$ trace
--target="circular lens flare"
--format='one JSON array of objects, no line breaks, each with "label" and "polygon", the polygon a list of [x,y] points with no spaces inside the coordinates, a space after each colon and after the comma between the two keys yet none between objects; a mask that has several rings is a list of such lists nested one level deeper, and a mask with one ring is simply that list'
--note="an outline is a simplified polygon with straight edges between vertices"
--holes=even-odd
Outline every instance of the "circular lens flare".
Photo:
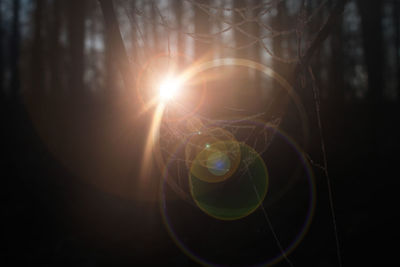
[{"label": "circular lens flare", "polygon": [[176,94],[179,90],[181,86],[181,84],[179,80],[175,78],[171,77],[166,77],[168,78],[164,79],[160,85],[159,90],[159,94],[161,101],[168,101],[172,99]]},{"label": "circular lens flare", "polygon": [[230,167],[230,160],[228,156],[222,152],[220,151],[216,151],[216,152],[210,155],[207,160],[207,167],[209,171],[213,174],[217,176],[221,176],[226,174],[229,171]]}]

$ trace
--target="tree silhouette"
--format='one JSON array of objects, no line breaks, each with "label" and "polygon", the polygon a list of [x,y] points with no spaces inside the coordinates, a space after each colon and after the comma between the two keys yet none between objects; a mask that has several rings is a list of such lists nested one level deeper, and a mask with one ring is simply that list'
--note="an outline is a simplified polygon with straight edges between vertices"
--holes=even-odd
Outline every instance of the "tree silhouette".
[{"label": "tree silhouette", "polygon": [[68,17],[69,50],[70,54],[70,66],[69,89],[72,95],[80,95],[85,91],[83,78],[85,71],[84,65],[85,67],[84,43],[85,37],[85,25],[86,1],[72,0],[68,2],[68,8],[69,12]]}]

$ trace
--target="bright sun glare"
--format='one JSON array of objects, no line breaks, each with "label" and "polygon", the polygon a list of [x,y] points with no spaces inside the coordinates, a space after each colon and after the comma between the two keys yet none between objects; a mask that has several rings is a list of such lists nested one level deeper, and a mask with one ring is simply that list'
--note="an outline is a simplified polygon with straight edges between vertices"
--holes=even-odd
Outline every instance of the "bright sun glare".
[{"label": "bright sun glare", "polygon": [[181,85],[178,79],[176,78],[170,77],[165,78],[160,85],[159,90],[159,94],[161,101],[167,101],[171,99],[175,96]]}]

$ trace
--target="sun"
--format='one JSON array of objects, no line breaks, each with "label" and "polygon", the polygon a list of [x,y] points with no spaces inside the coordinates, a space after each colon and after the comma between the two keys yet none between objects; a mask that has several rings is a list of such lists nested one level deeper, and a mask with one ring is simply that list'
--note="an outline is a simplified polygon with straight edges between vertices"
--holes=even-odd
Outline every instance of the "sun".
[{"label": "sun", "polygon": [[171,100],[172,98],[176,96],[177,93],[181,87],[181,83],[178,78],[170,77],[166,77],[161,83],[159,87],[159,96],[161,101],[164,102]]}]

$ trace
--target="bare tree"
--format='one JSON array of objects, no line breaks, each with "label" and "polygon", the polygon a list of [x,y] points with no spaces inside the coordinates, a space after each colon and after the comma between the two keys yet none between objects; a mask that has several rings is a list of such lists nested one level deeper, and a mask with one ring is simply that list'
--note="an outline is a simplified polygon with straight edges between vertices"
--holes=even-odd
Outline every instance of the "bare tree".
[{"label": "bare tree", "polygon": [[341,107],[344,105],[345,89],[345,85],[343,71],[344,65],[343,61],[344,57],[343,36],[343,17],[341,17],[337,24],[337,26],[333,29],[330,41],[331,56],[330,65],[330,75],[329,91],[329,95],[332,99],[333,107]]},{"label": "bare tree", "polygon": [[44,4],[43,0],[36,0],[34,15],[34,31],[32,51],[31,68],[31,75],[32,75],[31,79],[32,83],[33,95],[37,97],[43,92],[44,78],[44,72],[43,51],[42,42],[43,20],[43,12]]},{"label": "bare tree", "polygon": [[[393,1],[393,20],[395,27],[395,41],[396,57],[397,73],[397,77],[400,77],[400,51],[399,53],[400,47],[400,2],[398,1]],[[400,83],[398,80],[397,87],[397,99],[400,99]]]},{"label": "bare tree", "polygon": [[[199,7],[195,7],[194,19],[195,29],[196,34],[200,36],[204,35],[209,34],[210,23],[209,22],[209,17],[207,13]],[[202,40],[196,40],[194,49],[195,53],[195,58],[199,58],[205,55],[207,52],[209,45]],[[207,5],[209,4],[209,0],[201,0],[199,1],[195,1],[199,4],[203,5]],[[198,38],[201,39],[205,39],[203,38]]]},{"label": "bare tree", "polygon": [[[271,23],[276,30],[280,31],[287,29],[288,24],[287,21],[287,14],[286,5],[284,1],[280,2],[279,2],[276,8],[276,15],[272,18],[272,22]],[[284,58],[284,40],[285,36],[277,36],[273,38],[272,43],[273,50],[274,54],[278,56],[279,57]],[[274,67],[275,70],[279,73],[284,73],[285,69],[287,73],[288,64],[287,66],[287,64],[273,58],[273,62],[272,63]]]},{"label": "bare tree", "polygon": [[18,94],[20,85],[19,71],[20,51],[20,27],[19,23],[20,19],[20,0],[15,0],[13,3],[13,18],[12,25],[11,50],[11,59],[12,57],[11,66],[11,89],[14,94]]},{"label": "bare tree", "polygon": [[[233,15],[233,22],[234,28],[233,33],[235,46],[238,47],[242,46],[247,38],[241,32],[238,28],[244,29],[247,25],[245,21],[245,24],[243,24],[245,13],[245,8],[247,4],[246,1],[234,0],[233,1],[233,6],[234,10]],[[235,51],[236,56],[240,58],[244,58],[246,55],[246,50],[244,49],[239,49]]]},{"label": "bare tree", "polygon": [[85,29],[86,0],[69,0],[68,3],[68,20],[69,24],[68,26],[69,44],[70,60],[69,64],[70,68],[69,73],[70,74],[69,81],[69,89],[73,95],[83,94],[82,93],[84,89],[84,82],[83,80],[85,68],[84,67],[85,62],[84,51]]},{"label": "bare tree", "polygon": [[[174,0],[173,3],[173,9],[174,15],[176,19],[176,26],[178,30],[177,33],[177,47],[176,47],[178,54],[184,54],[185,45],[184,44],[184,37],[182,33],[181,34],[183,22],[183,2],[178,0]],[[179,55],[178,58],[178,64],[180,64],[182,60],[182,59]]]},{"label": "bare tree", "polygon": [[51,21],[49,24],[50,47],[49,51],[50,55],[50,85],[53,90],[63,91],[62,86],[64,85],[61,81],[62,77],[60,68],[60,64],[62,60],[62,51],[60,45],[60,32],[62,12],[62,7],[63,1],[59,0],[57,1],[52,1],[52,11],[53,15]]},{"label": "bare tree", "polygon": [[105,21],[106,35],[106,39],[109,43],[108,46],[111,51],[118,51],[118,53],[112,53],[112,58],[121,74],[123,80],[126,88],[130,88],[133,82],[131,76],[131,65],[128,58],[125,46],[123,42],[117,19],[114,8],[113,2],[108,0],[99,0]]},{"label": "bare tree", "polygon": [[151,31],[153,38],[153,46],[154,52],[158,53],[160,48],[159,37],[160,37],[158,33],[158,24],[157,24],[159,16],[158,10],[157,3],[153,1],[151,1],[151,17],[153,21],[152,22],[151,27],[152,25]]},{"label": "bare tree", "polygon": [[4,47],[4,40],[3,21],[3,11],[2,13],[3,2],[4,1],[0,0],[0,94],[3,94],[4,92],[4,75],[3,77],[4,71],[4,59],[3,55]]},{"label": "bare tree", "polygon": [[365,58],[367,67],[368,79],[368,98],[375,110],[373,113],[374,121],[378,122],[379,119],[378,114],[382,106],[383,94],[382,86],[384,86],[383,69],[383,57],[381,53],[383,50],[382,20],[382,10],[383,6],[381,1],[363,1],[359,0],[357,3],[360,12],[363,37],[363,45]]},{"label": "bare tree", "polygon": [[[133,20],[134,24],[132,25],[130,33],[131,33],[131,43],[132,43],[130,52],[132,61],[134,62],[138,62],[139,58],[139,50],[138,41],[139,37],[138,32],[138,26],[137,17],[135,12],[132,12],[131,17]],[[136,10],[138,2],[137,0],[131,0],[130,3],[131,10]]]},{"label": "bare tree", "polygon": [[105,81],[105,86],[104,90],[106,95],[112,94],[116,86],[115,85],[116,78],[117,72],[117,67],[115,64],[114,58],[115,58],[114,54],[119,52],[115,50],[115,49],[112,38],[113,37],[108,34],[106,34],[107,29],[105,28],[105,32],[104,36],[105,42],[105,61],[104,59],[105,67],[105,71],[104,75]]}]

